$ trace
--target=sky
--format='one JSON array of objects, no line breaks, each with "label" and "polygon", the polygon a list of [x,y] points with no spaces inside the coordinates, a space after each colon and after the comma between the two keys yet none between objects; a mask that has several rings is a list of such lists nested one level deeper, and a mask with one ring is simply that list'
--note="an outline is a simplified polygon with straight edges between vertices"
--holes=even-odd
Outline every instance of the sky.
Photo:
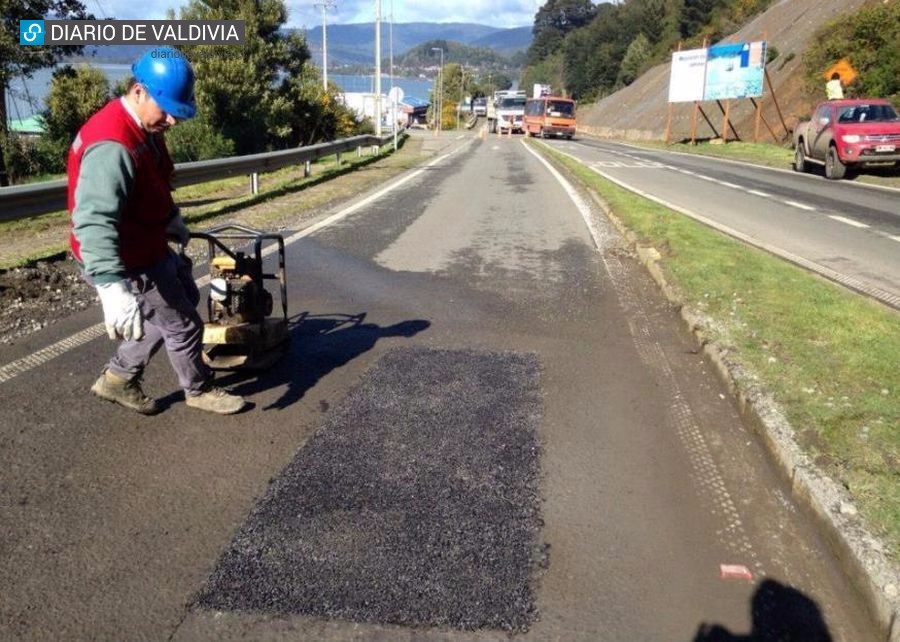
[{"label": "sky", "polygon": [[[393,2],[394,23],[415,22],[461,22],[474,23],[504,28],[532,26],[535,14],[546,0],[381,0],[382,20],[389,21]],[[187,3],[176,0],[143,0],[139,3],[132,0],[82,0],[88,10],[98,17],[113,17],[119,19],[163,19],[168,8],[176,8]],[[374,22],[376,0],[328,0],[332,6],[327,13],[327,24]],[[321,0],[285,0],[289,16],[288,27],[317,27],[322,23]]]}]

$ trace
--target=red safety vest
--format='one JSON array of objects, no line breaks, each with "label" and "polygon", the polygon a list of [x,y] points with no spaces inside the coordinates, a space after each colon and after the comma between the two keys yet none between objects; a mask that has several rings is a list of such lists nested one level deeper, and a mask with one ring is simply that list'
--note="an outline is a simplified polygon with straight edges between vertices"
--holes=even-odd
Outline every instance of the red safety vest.
[{"label": "red safety vest", "polygon": [[[68,207],[70,214],[74,211],[76,186],[84,153],[91,145],[103,141],[112,141],[123,145],[130,155],[134,166],[135,176],[118,224],[120,256],[127,270],[149,267],[162,259],[168,249],[165,229],[173,209],[171,178],[174,167],[162,136],[157,137],[155,150],[148,139],[148,135],[135,121],[118,98],[114,99],[97,112],[82,126],[69,151],[68,160]],[[81,245],[72,228],[70,232],[70,245],[74,257],[82,264]]]}]

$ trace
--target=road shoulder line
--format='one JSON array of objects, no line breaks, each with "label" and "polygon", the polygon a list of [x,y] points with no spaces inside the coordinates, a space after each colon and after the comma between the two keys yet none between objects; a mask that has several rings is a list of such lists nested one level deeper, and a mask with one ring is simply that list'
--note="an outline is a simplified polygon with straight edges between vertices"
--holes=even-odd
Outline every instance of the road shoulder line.
[{"label": "road shoulder line", "polygon": [[[696,154],[652,147],[643,147],[627,142],[611,139],[605,139],[588,135],[584,135],[592,140],[611,143],[642,151],[652,151],[694,158],[701,158],[719,161],[759,169],[799,176],[804,176],[809,179],[818,180],[828,180],[821,177],[806,173],[801,173],[794,170],[768,166],[746,161],[716,156],[701,154]],[[871,189],[895,193],[900,193],[900,188],[867,183],[857,183],[844,181],[842,184],[852,188]],[[822,161],[806,160],[824,165]]]}]

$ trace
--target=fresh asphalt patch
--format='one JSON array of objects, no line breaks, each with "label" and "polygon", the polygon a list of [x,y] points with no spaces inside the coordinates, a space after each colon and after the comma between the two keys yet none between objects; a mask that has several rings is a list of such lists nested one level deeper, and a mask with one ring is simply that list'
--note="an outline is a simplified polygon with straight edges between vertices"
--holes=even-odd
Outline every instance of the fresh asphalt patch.
[{"label": "fresh asphalt patch", "polygon": [[307,615],[367,622],[477,629],[525,630],[535,620],[534,581],[545,560],[540,538],[538,427],[542,412],[539,363],[534,354],[407,348],[390,350],[366,375],[273,483],[264,498],[253,509],[199,595],[196,603],[207,609]]}]

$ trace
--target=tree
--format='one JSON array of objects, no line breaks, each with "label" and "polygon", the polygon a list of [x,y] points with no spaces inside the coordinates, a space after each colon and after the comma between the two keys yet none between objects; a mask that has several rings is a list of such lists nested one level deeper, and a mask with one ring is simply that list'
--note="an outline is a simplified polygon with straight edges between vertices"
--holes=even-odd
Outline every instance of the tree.
[{"label": "tree", "polygon": [[44,17],[48,19],[94,19],[93,15],[86,12],[85,6],[78,0],[2,0],[2,23],[3,27],[0,31],[0,185],[8,185],[3,149],[6,143],[7,133],[6,93],[10,82],[13,78],[21,76],[28,78],[38,69],[52,66],[65,56],[80,53],[84,47],[76,46],[22,46],[18,44],[19,24],[20,20],[31,20]]},{"label": "tree", "polygon": [[580,100],[602,94],[612,89],[616,84],[621,61],[633,36],[631,28],[623,24],[620,7],[607,3],[599,6],[595,17],[588,27],[574,31],[567,36],[562,52],[564,63],[565,86],[572,96]]},{"label": "tree", "polygon": [[257,0],[251,3],[240,0],[193,0],[180,11],[180,18],[198,20],[244,19],[246,24],[246,41],[243,47],[220,46],[216,47],[183,47],[191,61],[197,77],[195,91],[198,107],[213,128],[235,143],[235,150],[239,155],[296,144],[301,134],[291,129],[291,79],[300,76],[310,55],[304,39],[296,33],[286,33],[283,28],[287,18],[287,11],[283,0]]},{"label": "tree", "polygon": [[529,88],[537,83],[550,85],[556,94],[564,86],[563,79],[563,53],[559,51],[549,55],[545,58],[534,65],[527,67],[523,74],[520,86]]},{"label": "tree", "polygon": [[74,67],[67,65],[54,71],[46,101],[46,108],[43,114],[45,132],[39,143],[45,171],[53,173],[65,171],[67,151],[78,131],[93,113],[99,109],[109,100],[110,90],[107,78],[99,69],[87,66]]},{"label": "tree", "polygon": [[166,135],[166,143],[174,162],[178,163],[205,160],[226,157],[234,154],[234,143],[212,127],[201,113],[193,118],[179,123],[168,131]]},{"label": "tree", "polygon": [[528,64],[534,64],[558,50],[567,33],[589,24],[596,14],[596,8],[590,0],[549,0],[537,11],[532,31],[534,38],[528,50]]},{"label": "tree", "polygon": [[618,82],[623,85],[629,85],[639,76],[650,59],[651,53],[650,43],[643,33],[639,33],[629,46],[621,63],[618,78]]}]

